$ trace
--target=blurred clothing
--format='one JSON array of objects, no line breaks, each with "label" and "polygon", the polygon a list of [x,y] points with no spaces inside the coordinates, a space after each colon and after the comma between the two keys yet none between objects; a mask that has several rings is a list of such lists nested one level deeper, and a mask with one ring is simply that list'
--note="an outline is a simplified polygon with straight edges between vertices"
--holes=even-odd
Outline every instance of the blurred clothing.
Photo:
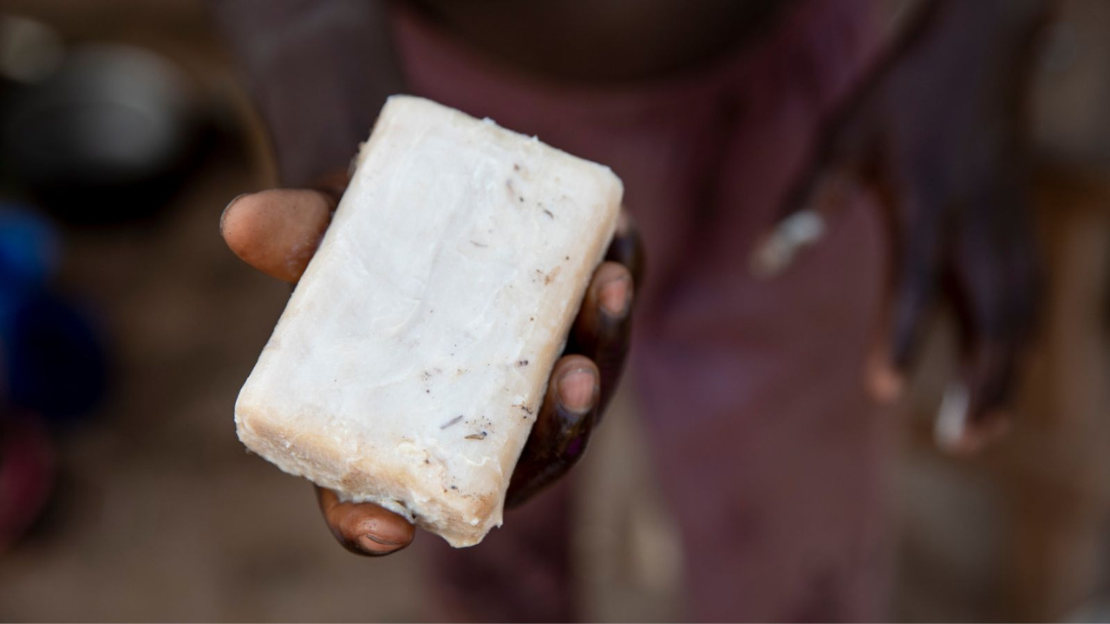
[{"label": "blurred clothing", "polygon": [[[748,274],[748,258],[756,238],[768,228],[791,183],[802,174],[822,121],[848,93],[878,49],[869,0],[801,0],[762,34],[707,67],[650,82],[605,88],[555,84],[500,65],[451,39],[401,5],[393,5],[393,34],[409,91],[539,138],[549,144],[611,167],[625,181],[625,203],[641,228],[648,255],[646,282],[639,285],[632,369],[664,492],[681,528],[690,615],[701,620],[882,620],[888,584],[883,488],[890,467],[891,425],[864,392],[863,373],[866,350],[879,323],[887,247],[878,212],[861,192],[828,224],[825,237],[776,280],[759,281]],[[480,547],[456,552],[438,543],[434,572],[447,598],[443,617],[479,620],[562,620],[574,618],[568,523],[571,495],[565,482],[507,516],[505,528],[493,532]]]}]

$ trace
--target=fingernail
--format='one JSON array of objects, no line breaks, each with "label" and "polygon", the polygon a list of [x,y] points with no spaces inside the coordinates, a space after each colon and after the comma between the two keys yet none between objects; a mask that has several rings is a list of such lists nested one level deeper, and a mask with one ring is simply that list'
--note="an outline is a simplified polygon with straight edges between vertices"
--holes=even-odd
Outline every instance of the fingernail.
[{"label": "fingernail", "polygon": [[772,232],[756,244],[749,259],[749,273],[758,279],[769,279],[779,276],[790,267],[799,251],[814,244],[824,236],[826,227],[824,217],[813,209],[805,209],[793,214],[778,224]]},{"label": "fingernail", "polygon": [[402,544],[381,539],[371,534],[364,534],[358,540],[360,549],[369,554],[384,554],[392,552],[400,548]]},{"label": "fingernail", "polygon": [[895,403],[902,395],[905,385],[905,378],[891,365],[887,363],[885,355],[871,358],[868,367],[868,385],[873,398],[882,405],[889,405]]},{"label": "fingernail", "polygon": [[948,386],[943,397],[936,421],[934,433],[937,444],[944,450],[952,452],[960,450],[965,437],[969,399],[969,394],[966,386],[961,383],[953,383]]},{"label": "fingernail", "polygon": [[628,275],[622,275],[607,281],[600,286],[598,296],[600,305],[604,313],[615,318],[622,318],[627,312],[631,299],[632,284]]},{"label": "fingernail", "polygon": [[564,409],[576,413],[584,413],[592,407],[594,392],[597,381],[593,371],[587,368],[583,368],[570,371],[561,377],[558,388],[560,402]]},{"label": "fingernail", "polygon": [[627,212],[622,209],[618,216],[618,220],[616,228],[616,234],[619,236],[625,236],[631,231],[631,218]]},{"label": "fingernail", "polygon": [[221,214],[219,226],[221,233],[223,232],[226,218],[232,206],[245,196],[250,194],[249,192],[245,192],[236,196],[226,205]]}]

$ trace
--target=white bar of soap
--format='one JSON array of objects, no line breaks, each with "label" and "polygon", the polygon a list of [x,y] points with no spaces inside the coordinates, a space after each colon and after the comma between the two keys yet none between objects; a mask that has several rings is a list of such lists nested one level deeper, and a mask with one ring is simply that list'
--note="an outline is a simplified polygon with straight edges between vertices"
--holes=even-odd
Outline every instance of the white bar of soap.
[{"label": "white bar of soap", "polygon": [[551,368],[560,354],[592,273],[601,261],[614,232],[622,195],[622,183],[608,168],[561,152],[538,141],[423,99],[395,95],[385,105],[330,226],[238,398],[235,413],[238,435],[247,447],[287,472],[339,491],[345,499],[382,504],[459,547],[476,544],[500,521],[510,477],[542,402]]}]

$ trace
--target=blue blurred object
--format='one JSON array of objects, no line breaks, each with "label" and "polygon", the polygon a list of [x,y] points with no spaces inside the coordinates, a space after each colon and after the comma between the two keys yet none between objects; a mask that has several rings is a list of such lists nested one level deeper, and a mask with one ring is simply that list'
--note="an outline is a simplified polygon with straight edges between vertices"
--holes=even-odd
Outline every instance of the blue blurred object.
[{"label": "blue blurred object", "polygon": [[52,277],[57,266],[59,251],[57,236],[49,222],[21,205],[0,201],[0,290],[24,290],[43,286]]},{"label": "blue blurred object", "polygon": [[107,360],[103,342],[87,316],[63,298],[49,291],[49,280],[53,276],[59,255],[58,238],[49,222],[29,210],[13,204],[0,203],[0,355],[0,368],[4,381],[1,398],[5,408],[0,413],[24,411],[35,412],[53,421],[70,420],[86,413],[102,399],[107,386]]}]

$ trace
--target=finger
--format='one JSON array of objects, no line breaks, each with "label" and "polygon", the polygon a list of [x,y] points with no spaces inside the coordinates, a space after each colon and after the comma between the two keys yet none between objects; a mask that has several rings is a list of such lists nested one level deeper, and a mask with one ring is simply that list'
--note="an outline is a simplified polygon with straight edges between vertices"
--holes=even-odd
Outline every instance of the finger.
[{"label": "finger", "polygon": [[806,248],[815,244],[824,237],[827,223],[832,215],[843,210],[847,202],[848,187],[854,182],[854,175],[846,170],[836,170],[821,174],[821,178],[810,186],[803,187],[797,198],[786,201],[786,211],[769,231],[758,239],[749,258],[749,271],[755,278],[770,279],[778,276],[790,267],[799,253]]},{"label": "finger", "polygon": [[[939,2],[920,3],[905,20],[906,25],[895,39],[863,72],[852,91],[827,117],[810,160],[779,209],[771,229],[754,248],[748,265],[751,275],[761,278],[773,278],[788,268],[800,250],[812,244],[825,229],[812,226],[827,221],[829,216],[845,207],[846,202],[822,201],[820,197],[835,196],[846,180],[871,178],[891,159],[889,154],[891,137],[885,131],[883,121],[887,95],[897,77],[895,72],[903,63],[936,28]],[[799,228],[795,219],[800,215],[803,227]],[[798,229],[810,235],[797,236]]]},{"label": "finger", "polygon": [[880,323],[865,357],[864,372],[864,384],[872,399],[882,405],[890,405],[896,403],[901,397],[906,385],[906,376],[892,365],[890,335],[888,329],[889,323]]},{"label": "finger", "polygon": [[791,266],[800,252],[821,240],[826,232],[826,224],[852,204],[850,197],[854,188],[858,188],[861,180],[874,177],[877,164],[881,162],[881,134],[875,121],[877,102],[874,85],[865,85],[842,110],[834,114],[826,124],[812,156],[778,207],[773,223],[766,233],[758,238],[749,260],[749,272],[759,279],[770,279],[778,276]]},{"label": "finger", "polygon": [[645,268],[645,257],[642,239],[634,221],[626,210],[622,209],[620,214],[616,231],[604,260],[618,263],[625,266],[631,274],[634,283],[642,284],[643,273]]},{"label": "finger", "polygon": [[874,175],[873,169],[888,161],[883,152],[890,148],[883,144],[890,139],[884,135],[884,107],[890,105],[884,100],[896,77],[895,72],[937,25],[937,2],[927,2],[916,8],[905,20],[906,25],[895,39],[863,71],[851,92],[827,115],[819,131],[819,136],[808,163],[779,209],[774,223],[780,224],[799,212],[809,209],[815,198],[835,189],[839,184],[837,177],[869,177]]},{"label": "finger", "polygon": [[1006,413],[999,413],[998,415],[982,421],[975,425],[965,426],[956,437],[948,439],[938,435],[937,439],[938,447],[943,451],[953,456],[968,457],[973,456],[998,443],[1008,435],[1012,427],[1012,418]]},{"label": "finger", "polygon": [[1018,383],[1018,368],[1030,333],[1028,324],[1033,315],[1017,299],[1029,296],[1030,290],[1004,292],[1001,300],[995,300],[990,296],[982,296],[977,305],[989,305],[989,301],[999,306],[992,311],[964,312],[960,314],[963,334],[962,340],[965,364],[964,383],[968,389],[968,401],[965,431],[960,437],[960,446],[976,451],[1008,432]]},{"label": "finger", "polygon": [[318,246],[330,222],[336,203],[333,196],[322,191],[297,189],[277,189],[242,195],[234,199],[224,210],[220,223],[221,234],[232,251],[251,266],[267,274],[287,282],[295,283],[300,277]]},{"label": "finger", "polygon": [[414,538],[414,526],[400,516],[379,506],[369,503],[341,502],[334,491],[324,488],[316,487],[318,501],[328,527],[340,544],[353,553],[371,556],[378,556],[392,553],[407,547]]},{"label": "finger", "polygon": [[580,355],[571,355],[562,357],[555,365],[542,407],[512,476],[506,502],[509,507],[517,506],[564,475],[584,454],[598,411],[600,385],[598,369],[588,358]]},{"label": "finger", "polygon": [[1008,412],[1002,409],[992,410],[974,421],[968,417],[971,412],[970,395],[965,382],[954,382],[947,388],[936,419],[934,435],[939,448],[953,455],[968,456],[979,452],[1003,437],[1010,431],[1012,421]]},{"label": "finger", "polygon": [[842,199],[845,191],[860,181],[889,176],[889,164],[894,161],[896,137],[889,122],[889,93],[896,83],[896,71],[907,56],[911,55],[936,23],[936,2],[928,2],[906,18],[907,25],[895,39],[863,72],[851,93],[825,117],[819,137],[808,162],[780,205],[772,226],[755,247],[749,261],[749,272],[757,278],[773,278],[787,269],[801,250],[819,240],[832,216],[851,205]]},{"label": "finger", "polygon": [[942,263],[942,234],[943,220],[935,217],[942,209],[941,200],[933,190],[910,182],[913,177],[904,171],[900,173],[887,166],[878,165],[871,186],[884,208],[881,212],[889,243],[888,252],[894,268],[887,280],[889,294],[883,323],[879,327],[879,335],[869,355],[866,370],[868,388],[876,400],[889,404],[900,398],[936,309],[938,284]]},{"label": "finger", "polygon": [[935,435],[938,446],[943,450],[955,455],[969,455],[979,452],[1006,433],[1009,428],[1009,406],[1014,383],[1013,376],[1013,358],[1010,341],[991,328],[995,323],[985,320],[994,314],[980,307],[992,298],[982,293],[972,294],[964,279],[951,277],[946,280],[950,300],[955,314],[964,364],[958,380],[950,385],[937,417]]},{"label": "finger", "polygon": [[964,361],[963,385],[968,393],[962,431],[951,425],[947,440],[937,439],[951,451],[959,453],[977,452],[1009,431],[1017,382],[1018,364],[1030,337],[1035,311],[1037,284],[1032,263],[1026,261],[1011,248],[999,254],[972,253],[982,247],[968,243],[964,247],[958,268],[951,271],[947,281],[960,332],[960,339]]},{"label": "finger", "polygon": [[935,271],[929,268],[922,267],[918,269],[902,271],[886,322],[879,325],[879,332],[868,354],[865,366],[866,383],[872,398],[884,404],[895,403],[905,390],[907,377],[915,362],[935,311]]},{"label": "finger", "polygon": [[610,261],[601,264],[591,280],[573,329],[568,351],[584,355],[597,365],[600,375],[599,420],[618,386],[630,345],[632,307],[634,299],[634,280],[630,271],[625,265]]},{"label": "finger", "polygon": [[887,351],[875,365],[872,389],[880,399],[893,400],[900,396],[905,384],[905,380],[916,359],[935,309],[940,261],[939,237],[933,222],[916,223],[912,235],[902,242],[902,254],[894,288],[895,293],[888,327],[889,337],[886,341]]}]

